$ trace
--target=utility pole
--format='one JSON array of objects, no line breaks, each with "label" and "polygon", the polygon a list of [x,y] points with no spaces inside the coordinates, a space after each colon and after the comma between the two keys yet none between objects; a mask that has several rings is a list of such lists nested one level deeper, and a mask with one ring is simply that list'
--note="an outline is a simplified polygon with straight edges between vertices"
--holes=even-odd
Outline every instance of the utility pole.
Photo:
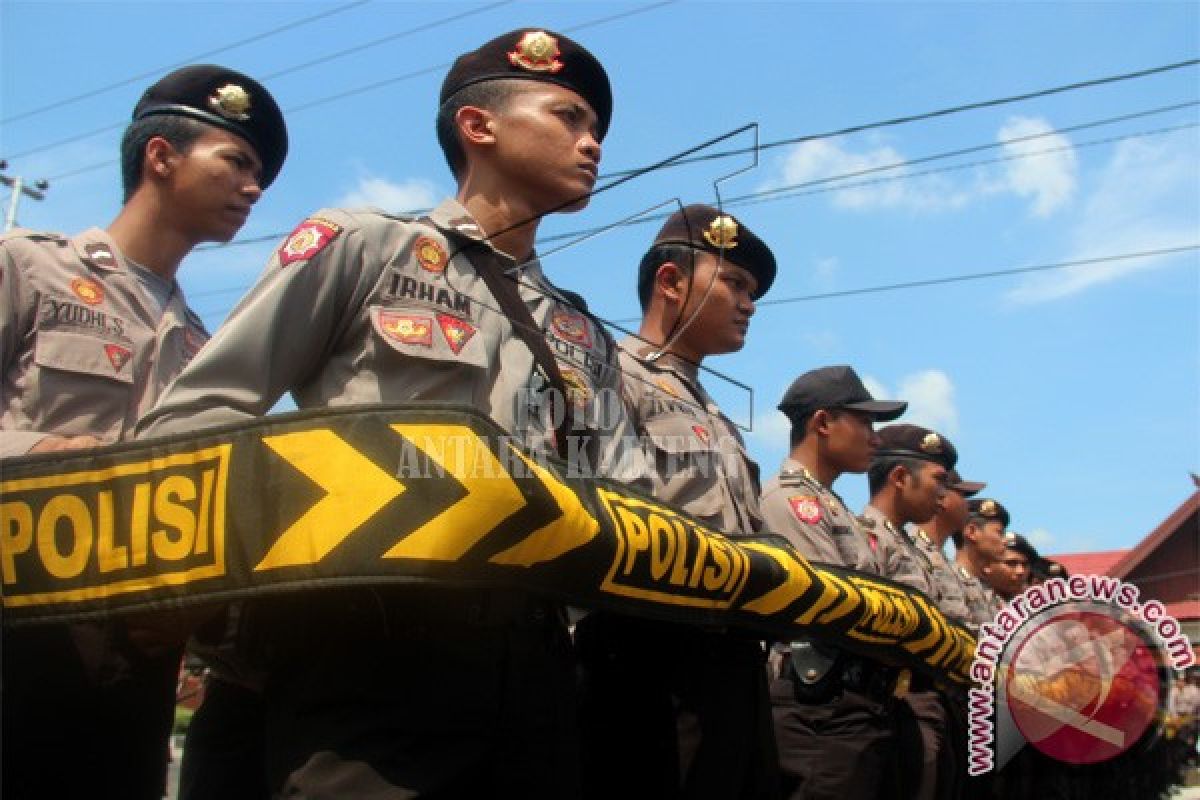
[{"label": "utility pole", "polygon": [[[22,177],[10,177],[6,175],[0,174],[0,182],[11,188],[11,196],[5,222],[5,232],[9,231],[15,226],[20,197],[24,195],[39,201],[43,200],[49,185],[48,181],[44,180],[36,181],[32,187],[24,185]],[[0,173],[8,168],[7,161],[0,159]]]}]

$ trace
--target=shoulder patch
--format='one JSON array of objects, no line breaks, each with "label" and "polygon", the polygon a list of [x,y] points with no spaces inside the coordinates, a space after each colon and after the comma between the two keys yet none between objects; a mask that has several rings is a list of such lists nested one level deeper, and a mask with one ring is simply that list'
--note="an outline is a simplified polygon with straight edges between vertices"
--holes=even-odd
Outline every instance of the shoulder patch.
[{"label": "shoulder patch", "polygon": [[587,348],[592,348],[592,341],[589,330],[589,324],[585,315],[579,312],[561,306],[555,308],[551,314],[551,325],[561,338]]},{"label": "shoulder patch", "polygon": [[794,515],[801,521],[807,524],[817,524],[822,519],[822,509],[817,497],[813,495],[794,495],[788,497],[788,502]]},{"label": "shoulder patch", "polygon": [[285,267],[295,262],[310,259],[321,251],[343,231],[342,226],[326,219],[317,217],[310,217],[297,226],[278,251],[280,266]]}]

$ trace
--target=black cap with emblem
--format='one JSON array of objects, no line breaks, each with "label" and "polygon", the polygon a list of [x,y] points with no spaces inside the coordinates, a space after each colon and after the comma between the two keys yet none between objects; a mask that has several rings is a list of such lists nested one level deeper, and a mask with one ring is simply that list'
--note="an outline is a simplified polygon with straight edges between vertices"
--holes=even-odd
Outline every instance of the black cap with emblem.
[{"label": "black cap with emblem", "polygon": [[890,458],[914,458],[933,462],[942,465],[948,470],[953,468],[957,461],[957,451],[950,441],[936,432],[920,426],[908,424],[897,424],[882,428],[877,432],[881,442],[873,457],[875,459]]},{"label": "black cap with emblem", "polygon": [[733,216],[709,205],[691,204],[671,215],[655,238],[652,247],[671,244],[682,245],[719,255],[727,261],[745,269],[754,276],[758,285],[753,299],[758,300],[769,290],[775,278],[777,269],[775,257],[770,249],[760,238]]},{"label": "black cap with emblem", "polygon": [[216,65],[192,65],[173,71],[148,88],[134,108],[132,118],[135,122],[154,115],[182,115],[222,128],[241,137],[251,144],[262,163],[263,171],[260,185],[264,190],[274,181],[282,166],[288,150],[288,136],[282,112],[271,94],[259,82],[240,72]]},{"label": "black cap with emblem", "polygon": [[853,368],[846,366],[829,366],[812,370],[801,375],[789,386],[778,407],[792,420],[801,419],[820,409],[837,409],[842,408],[871,414],[876,420],[885,422],[896,419],[907,409],[907,403],[902,401],[878,401],[874,399]]},{"label": "black cap with emblem", "polygon": [[1006,529],[1011,520],[1010,515],[1006,508],[996,500],[989,498],[973,498],[968,501],[968,512],[971,517],[981,518],[988,521],[999,521]]},{"label": "black cap with emblem", "polygon": [[521,79],[554,83],[576,92],[590,105],[598,120],[597,138],[603,139],[608,129],[612,112],[612,94],[608,76],[600,62],[586,49],[564,35],[542,29],[526,28],[506,33],[458,57],[444,79],[439,95],[439,105],[443,105],[456,93],[462,89],[481,82],[500,79]]},{"label": "black cap with emblem", "polygon": [[1007,531],[1004,535],[1004,541],[1006,549],[1013,550],[1025,556],[1028,560],[1031,567],[1040,560],[1040,555],[1034,546],[1022,535],[1013,531]]}]

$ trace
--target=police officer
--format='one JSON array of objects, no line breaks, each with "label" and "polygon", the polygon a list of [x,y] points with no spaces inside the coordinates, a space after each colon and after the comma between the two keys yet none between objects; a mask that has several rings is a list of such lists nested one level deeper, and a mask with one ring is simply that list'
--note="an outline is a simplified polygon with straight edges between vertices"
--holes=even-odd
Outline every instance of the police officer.
[{"label": "police officer", "polygon": [[[455,60],[442,85],[436,130],[459,190],[424,219],[407,219],[376,211],[322,210],[302,222],[273,255],[261,280],[143,423],[147,435],[193,429],[262,415],[288,390],[300,408],[427,402],[468,405],[487,414],[503,429],[536,451],[570,453],[572,429],[560,420],[582,421],[602,463],[619,464],[627,420],[618,401],[616,413],[590,413],[618,384],[613,344],[572,298],[549,284],[533,251],[538,222],[548,212],[585,207],[593,187],[613,104],[605,70],[588,51],[562,34],[524,28],[500,36]],[[295,797],[505,796],[570,798],[579,792],[572,655],[562,607],[520,591],[396,586],[328,591],[248,604],[249,628],[263,655],[267,764],[271,790]],[[567,402],[579,412],[553,417],[550,406]]]},{"label": "police officer", "polygon": [[912,540],[916,546],[926,557],[933,567],[933,575],[940,599],[939,608],[947,616],[967,626],[972,625],[972,619],[958,570],[949,561],[944,550],[945,542],[955,533],[961,531],[968,518],[967,500],[985,487],[985,483],[963,480],[955,469],[950,469],[948,474],[946,491],[935,515],[914,528]]},{"label": "police officer", "polygon": [[[287,136],[282,114],[268,91],[252,78],[221,66],[199,65],[174,71],[143,92],[120,144],[124,205],[107,229],[93,228],[74,237],[18,229],[0,239],[0,353],[4,388],[0,392],[0,457],[87,447],[120,441],[209,337],[200,319],[189,309],[175,277],[183,258],[201,241],[228,242],[242,226],[253,205],[278,174],[287,152]],[[164,789],[166,756],[179,662],[179,644],[154,637],[149,629],[116,622],[4,630],[3,779],[5,797],[160,797]]]},{"label": "police officer", "polygon": [[[946,491],[934,517],[914,528],[912,541],[932,565],[938,598],[938,607],[946,616],[977,631],[957,567],[949,562],[944,551],[945,543],[952,533],[961,531],[968,517],[967,499],[982,490],[986,484],[962,479],[954,468],[948,474]],[[961,796],[967,768],[967,756],[965,745],[967,738],[967,713],[965,692],[948,687],[939,687],[939,698],[945,709],[945,736],[938,739],[936,787],[940,797],[953,798]],[[910,697],[910,705],[915,701]]]},{"label": "police officer", "polygon": [[953,534],[956,551],[956,565],[972,619],[972,628],[977,631],[979,625],[991,622],[1002,602],[984,581],[984,577],[991,569],[993,563],[1003,558],[1006,550],[1004,539],[1005,530],[1010,522],[1009,511],[995,499],[973,497],[967,503],[968,517],[961,532]]},{"label": "police officer", "polygon": [[[950,441],[934,431],[915,425],[892,425],[879,430],[880,443],[867,474],[871,501],[864,511],[863,522],[879,536],[884,575],[923,591],[937,606],[942,604],[941,586],[933,561],[915,542],[904,525],[927,520],[936,513],[945,498],[948,472],[957,462],[957,452]],[[902,699],[899,740],[903,794],[925,800],[949,796],[953,793],[954,761],[948,745],[948,713],[937,690],[922,676],[916,676]]]},{"label": "police officer", "polygon": [[[575,632],[583,670],[581,714],[586,796],[605,798],[636,792],[642,797],[773,798],[775,761],[761,641],[748,634],[654,622],[595,612],[581,620]],[[653,495],[736,537],[759,531],[757,467],[750,460],[736,426],[724,415],[699,381],[698,368],[704,357],[742,349],[754,304],[769,288],[776,274],[775,257],[761,239],[734,217],[708,205],[690,205],[669,217],[640,263],[637,284],[643,315],[639,333],[620,343],[623,394],[652,463]]]},{"label": "police officer", "polygon": [[[896,797],[893,702],[897,671],[816,641],[804,640],[778,649],[772,660],[771,698],[780,764],[782,795],[796,800]],[[906,402],[875,401],[852,368],[831,365],[799,375],[785,393],[779,407],[791,422],[790,451],[779,475],[767,483],[760,501],[766,530],[785,536],[806,559],[881,574],[877,536],[865,530],[831,487],[841,474],[866,472],[879,440],[873,429],[874,422],[893,420],[905,411]]]},{"label": "police officer", "polygon": [[1024,536],[1013,531],[1005,531],[1004,538],[1005,554],[984,571],[984,579],[998,596],[1007,602],[1030,586],[1031,565],[1036,563],[1040,557],[1036,549]]}]

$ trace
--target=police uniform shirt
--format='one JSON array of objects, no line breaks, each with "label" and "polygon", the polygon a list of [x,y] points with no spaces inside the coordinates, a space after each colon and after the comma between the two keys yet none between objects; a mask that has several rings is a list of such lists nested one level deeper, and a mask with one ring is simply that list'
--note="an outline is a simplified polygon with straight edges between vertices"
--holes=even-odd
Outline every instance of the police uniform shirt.
[{"label": "police uniform shirt", "polygon": [[862,524],[879,537],[879,557],[884,576],[920,590],[936,603],[939,597],[931,563],[924,553],[917,549],[906,532],[893,525],[881,511],[868,504],[861,517]]},{"label": "police uniform shirt", "polygon": [[[156,435],[254,418],[266,413],[283,393],[290,390],[299,408],[333,407],[369,403],[437,403],[465,405],[482,411],[507,432],[532,449],[553,453],[553,431],[543,399],[547,385],[539,378],[530,349],[517,335],[470,260],[455,250],[471,242],[484,242],[484,234],[462,205],[447,199],[425,221],[399,217],[376,210],[323,210],[305,220],[273,254],[262,277],[199,356],[178,379],[139,428],[139,435]],[[644,477],[644,462],[633,443],[628,418],[619,400],[617,371],[610,367],[610,339],[547,282],[536,259],[520,270],[519,293],[546,337],[575,403],[607,426],[598,430],[601,450],[596,456],[607,475],[624,481]],[[594,407],[600,390],[609,390],[616,399],[602,414]],[[491,250],[506,269],[515,265],[510,257]]]},{"label": "police uniform shirt", "polygon": [[785,460],[780,474],[767,483],[762,496],[761,504],[766,530],[786,537],[807,560],[836,565],[881,575],[881,563],[878,559],[878,540],[875,533],[864,528],[835,492],[823,485],[799,462],[789,458]]},{"label": "police uniform shirt", "polygon": [[182,292],[174,283],[162,309],[149,299],[131,264],[104,230],[91,229],[73,238],[19,229],[0,238],[0,353],[3,369],[0,403],[0,456],[22,455],[47,435],[91,435],[107,443],[127,438],[137,421],[209,338],[201,320],[187,308]]},{"label": "police uniform shirt", "polygon": [[758,505],[758,467],[749,457],[736,426],[723,414],[698,381],[698,367],[674,355],[668,353],[652,361],[647,356],[653,349],[634,336],[621,341],[619,355],[623,393],[634,425],[646,449],[647,463],[652,465],[653,496],[687,511],[714,528],[730,533],[754,533],[763,527]]},{"label": "police uniform shirt", "polygon": [[955,570],[963,590],[970,616],[970,621],[967,625],[974,631],[978,631],[980,625],[991,622],[999,607],[998,599],[992,591],[960,564],[955,564]]},{"label": "police uniform shirt", "polygon": [[932,567],[932,576],[939,598],[937,604],[939,609],[948,617],[963,624],[968,624],[972,618],[967,603],[966,596],[958,575],[957,568],[948,561],[942,549],[938,547],[929,534],[923,528],[915,527],[911,539],[916,548],[925,555]]}]

